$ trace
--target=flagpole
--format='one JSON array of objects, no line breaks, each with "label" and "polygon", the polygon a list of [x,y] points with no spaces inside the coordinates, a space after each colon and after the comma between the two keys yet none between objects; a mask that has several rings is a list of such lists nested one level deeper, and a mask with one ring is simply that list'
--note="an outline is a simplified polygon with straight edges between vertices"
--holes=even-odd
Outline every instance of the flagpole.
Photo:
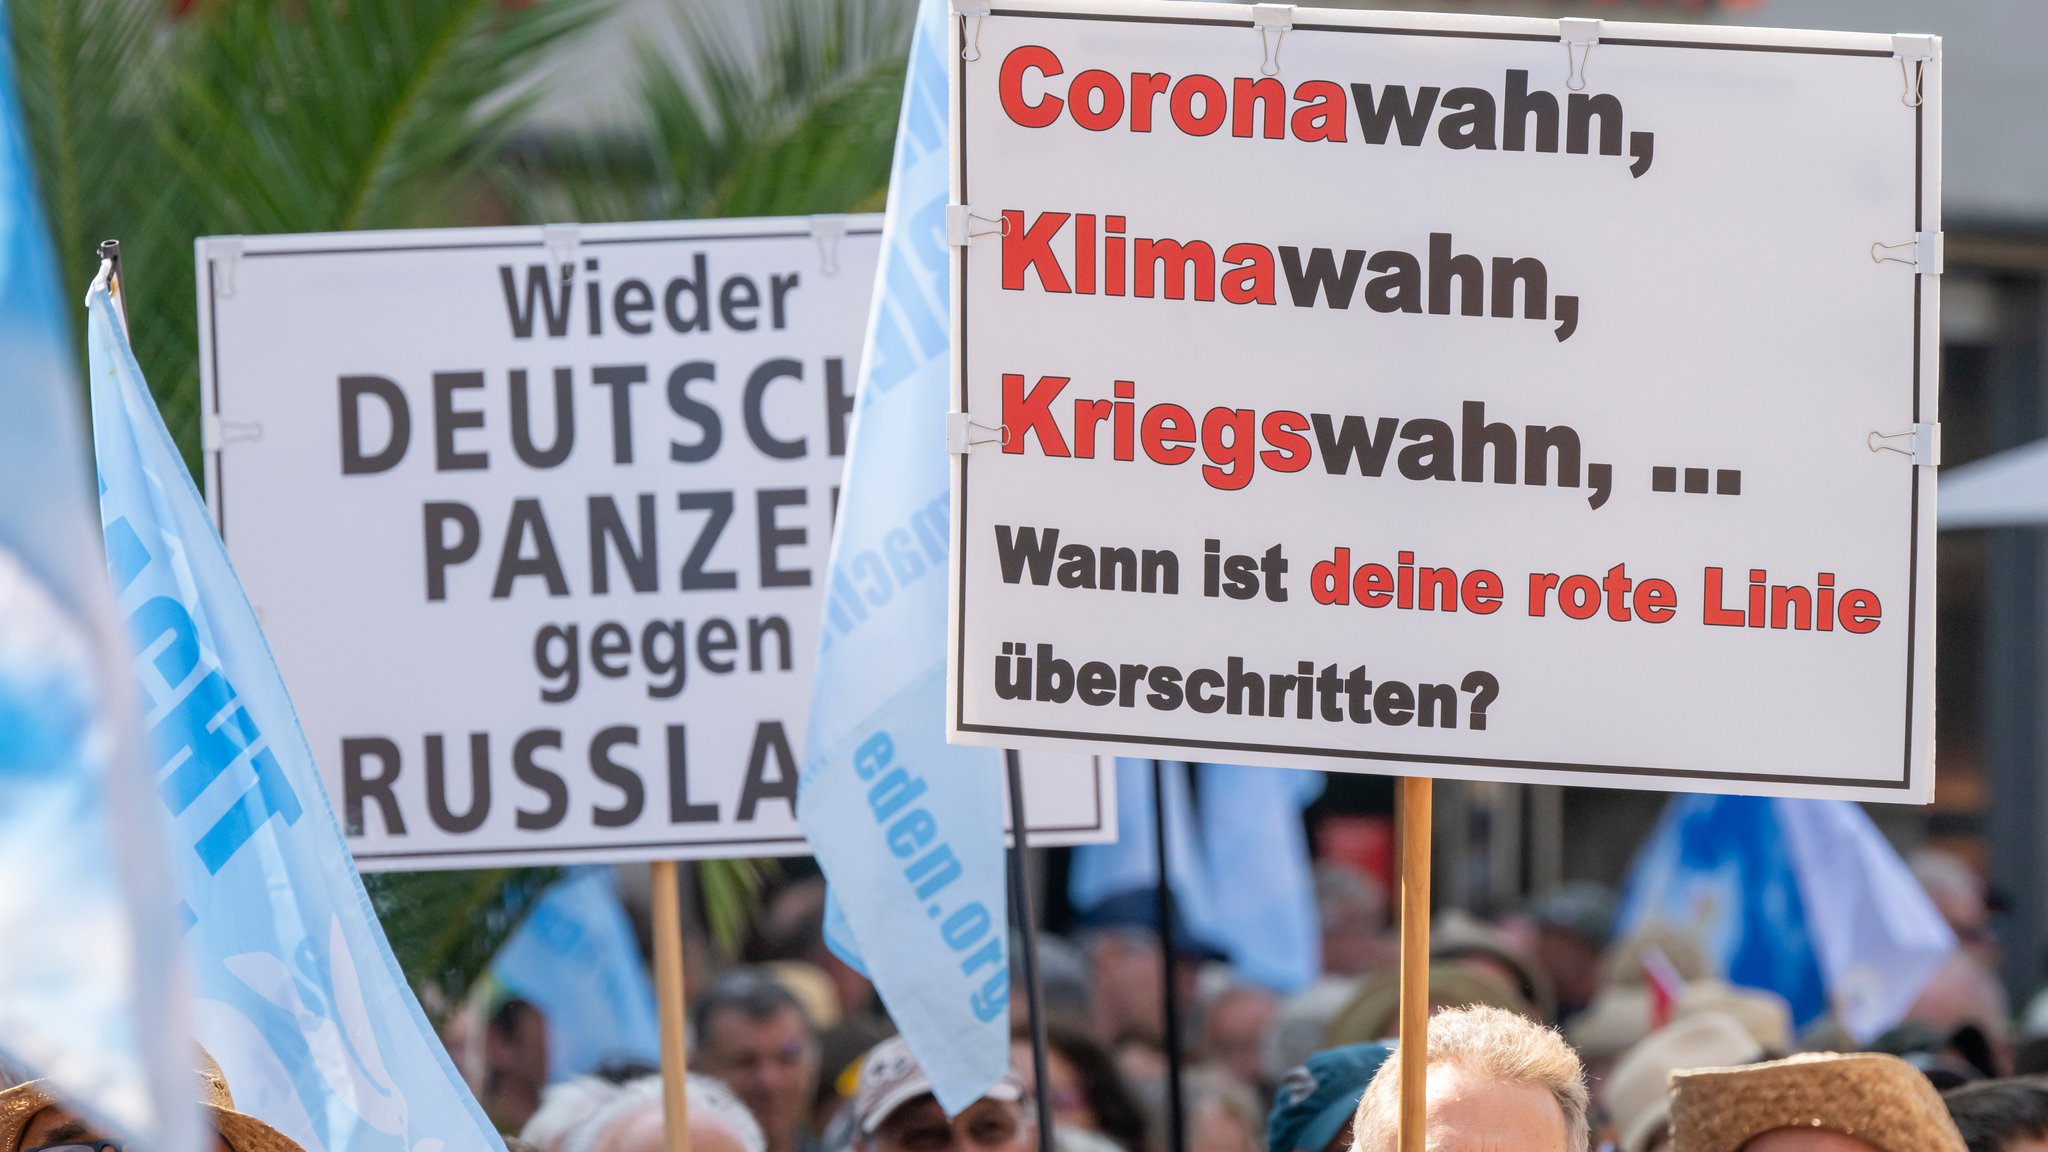
[{"label": "flagpole", "polygon": [[1187,1152],[1185,1107],[1182,1088],[1182,1050],[1175,968],[1173,895],[1168,872],[1168,832],[1164,794],[1164,764],[1156,758],[1153,763],[1153,803],[1157,876],[1157,918],[1162,974],[1168,1098],[1168,1152]]},{"label": "flagpole", "polygon": [[1016,749],[1004,751],[1014,842],[1010,872],[1012,898],[1021,944],[1019,957],[1025,989],[1032,1049],[1039,1152],[1054,1152],[1054,1122],[1048,1082],[1048,1045],[1044,1013],[1042,975],[1038,965],[1036,917],[1028,863],[1028,830],[1021,771],[1021,755]]},{"label": "flagpole", "polygon": [[1399,1152],[1425,1152],[1430,909],[1433,780],[1425,777],[1401,778],[1398,810],[1400,857],[1399,1068],[1400,1077]]},{"label": "flagpole", "polygon": [[686,1085],[688,1056],[687,1038],[684,1021],[685,979],[678,870],[676,862],[663,860],[650,863],[653,938],[664,1111],[665,1152],[690,1152]]}]

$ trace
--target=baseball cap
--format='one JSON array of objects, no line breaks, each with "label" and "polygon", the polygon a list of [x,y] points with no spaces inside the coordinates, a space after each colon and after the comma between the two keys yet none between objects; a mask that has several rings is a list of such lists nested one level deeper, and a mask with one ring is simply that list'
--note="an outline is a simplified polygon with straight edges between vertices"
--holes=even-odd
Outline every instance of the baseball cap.
[{"label": "baseball cap", "polygon": [[1267,1141],[1270,1152],[1321,1152],[1353,1116],[1363,1092],[1393,1049],[1377,1043],[1356,1043],[1314,1053],[1304,1064],[1289,1071],[1279,1084],[1268,1123]]},{"label": "baseball cap", "polygon": [[[934,1092],[932,1084],[904,1039],[898,1035],[876,1045],[861,1062],[852,1102],[854,1119],[862,1136],[872,1135],[899,1107]],[[1009,1070],[982,1095],[999,1101],[1020,1102],[1025,1095],[1023,1083],[1014,1070]]]}]

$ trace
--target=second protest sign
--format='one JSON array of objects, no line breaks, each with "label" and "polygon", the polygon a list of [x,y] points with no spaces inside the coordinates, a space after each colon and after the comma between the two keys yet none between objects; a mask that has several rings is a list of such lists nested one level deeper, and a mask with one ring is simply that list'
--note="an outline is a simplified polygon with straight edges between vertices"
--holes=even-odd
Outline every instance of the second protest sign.
[{"label": "second protest sign", "polygon": [[[359,864],[366,870],[801,854],[809,850],[793,810],[821,614],[829,598],[860,603],[945,560],[944,512],[934,510],[846,588],[825,588],[826,563],[879,247],[880,218],[859,216],[205,239],[199,252],[209,497],[220,529],[274,649]],[[1065,843],[1114,837],[1110,774],[1092,755],[1038,756],[1028,779],[1035,842]]]}]

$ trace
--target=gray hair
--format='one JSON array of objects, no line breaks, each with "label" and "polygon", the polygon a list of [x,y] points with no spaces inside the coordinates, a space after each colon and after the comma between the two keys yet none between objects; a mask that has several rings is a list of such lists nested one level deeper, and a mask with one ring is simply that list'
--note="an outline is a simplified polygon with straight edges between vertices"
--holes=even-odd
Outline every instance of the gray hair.
[{"label": "gray hair", "polygon": [[[622,1085],[604,1085],[612,1091],[585,1090],[584,1101],[596,1101],[598,1105],[560,1133],[553,1152],[595,1152],[611,1127],[644,1108],[659,1109],[663,1103],[663,1080],[657,1073]],[[686,1079],[686,1097],[692,1119],[710,1118],[730,1130],[746,1152],[767,1152],[766,1137],[750,1111],[722,1082],[710,1077],[692,1073]],[[521,1134],[525,1140],[547,1149],[552,1146],[536,1138],[535,1126],[547,1113],[558,1089],[549,1089],[541,1109]],[[597,1078],[584,1077],[560,1087],[567,1087]]]},{"label": "gray hair", "polygon": [[[1428,1025],[1427,1065],[1462,1068],[1497,1083],[1545,1089],[1558,1106],[1565,1126],[1566,1148],[1574,1152],[1589,1147],[1588,1094],[1580,1059],[1557,1032],[1518,1014],[1486,1005],[1445,1010],[1432,1017]],[[1400,1065],[1398,1054],[1381,1065],[1362,1097],[1353,1122],[1353,1152],[1394,1152],[1399,1128]]]}]

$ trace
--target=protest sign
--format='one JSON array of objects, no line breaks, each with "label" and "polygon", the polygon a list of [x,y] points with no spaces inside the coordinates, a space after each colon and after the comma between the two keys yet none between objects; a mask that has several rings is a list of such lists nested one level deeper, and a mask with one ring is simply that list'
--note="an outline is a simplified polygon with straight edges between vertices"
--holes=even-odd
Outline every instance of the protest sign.
[{"label": "protest sign", "polygon": [[1276,5],[1018,0],[955,9],[955,510],[951,737],[962,742],[1516,781],[1924,802],[1932,795],[1933,532],[1939,260],[1940,59],[1934,38],[1316,10]]},{"label": "protest sign", "polygon": [[[359,866],[364,870],[803,854],[808,850],[792,809],[822,611],[859,612],[888,598],[894,583],[945,561],[943,520],[898,534],[853,581],[827,589],[824,571],[878,249],[879,218],[855,217],[202,239],[198,267],[210,505],[278,658]],[[1110,836],[1106,770],[1076,754],[1039,763],[1029,812],[1042,842]]]}]

